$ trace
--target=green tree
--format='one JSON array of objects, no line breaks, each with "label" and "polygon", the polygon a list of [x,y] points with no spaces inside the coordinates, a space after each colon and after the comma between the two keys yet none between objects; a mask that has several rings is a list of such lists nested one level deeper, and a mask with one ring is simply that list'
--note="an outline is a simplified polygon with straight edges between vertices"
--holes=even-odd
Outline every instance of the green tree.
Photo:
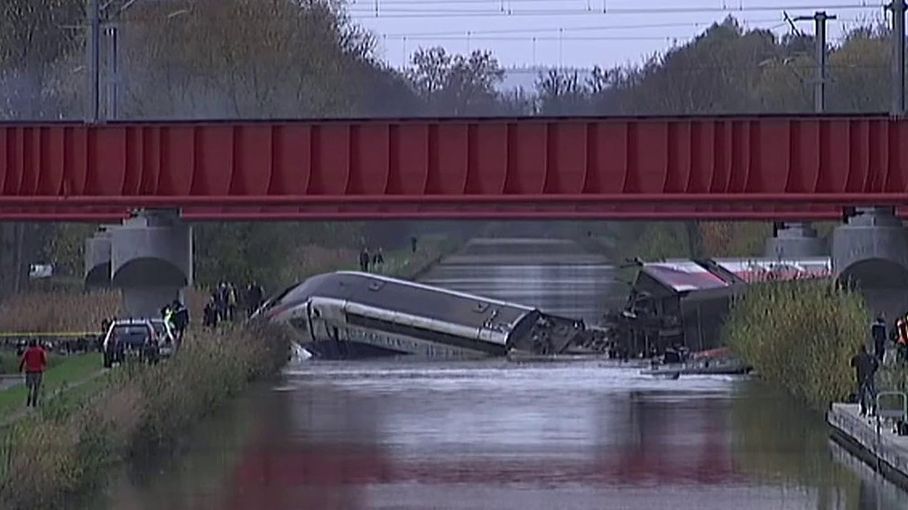
[{"label": "green tree", "polygon": [[590,107],[588,97],[591,93],[587,86],[580,78],[576,70],[570,71],[553,69],[538,76],[536,83],[540,106],[540,113],[544,115],[558,115],[581,114]]},{"label": "green tree", "polygon": [[52,90],[48,90],[47,76],[52,70],[52,66],[81,45],[82,35],[77,26],[84,17],[83,2],[75,0],[47,0],[39,2],[31,0],[4,0],[0,5],[0,118],[36,118],[59,117],[62,113],[54,102],[55,96]]},{"label": "green tree", "polygon": [[493,114],[500,111],[499,94],[496,88],[505,75],[497,61],[490,52],[477,50],[468,55],[449,55],[442,47],[421,49],[412,56],[412,66],[407,75],[414,89],[426,104],[427,113],[435,115],[472,116]]}]

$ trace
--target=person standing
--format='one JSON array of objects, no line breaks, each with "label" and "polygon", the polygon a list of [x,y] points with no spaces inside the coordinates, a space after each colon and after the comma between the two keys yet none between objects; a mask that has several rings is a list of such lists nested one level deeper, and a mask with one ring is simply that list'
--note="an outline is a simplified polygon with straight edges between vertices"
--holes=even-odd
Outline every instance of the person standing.
[{"label": "person standing", "polygon": [[859,351],[851,360],[850,366],[855,369],[856,381],[858,388],[858,398],[860,405],[860,412],[861,416],[866,416],[869,408],[872,414],[874,406],[875,390],[874,377],[879,365],[876,358],[867,353],[866,348],[862,343]]},{"label": "person standing", "polygon": [[906,355],[906,351],[908,351],[908,322],[906,322],[906,316],[903,316],[896,321],[894,330],[890,335],[895,338],[897,359],[899,364],[904,364],[908,358]]},{"label": "person standing", "polygon": [[361,272],[368,272],[369,270],[370,259],[370,255],[367,249],[364,246],[360,254],[360,268]]},{"label": "person standing", "polygon": [[175,348],[179,349],[186,329],[188,328],[190,320],[188,309],[177,299],[173,301],[171,308],[173,311],[173,316],[172,320],[174,329],[174,336]]},{"label": "person standing", "polygon": [[376,273],[381,273],[383,268],[384,260],[382,249],[379,247],[377,251],[373,257],[372,262],[373,271],[378,272]]},{"label": "person standing", "polygon": [[210,329],[216,329],[219,319],[219,313],[217,300],[215,295],[212,295],[203,310],[203,326]]},{"label": "person standing", "polygon": [[236,313],[238,305],[238,302],[236,289],[233,283],[229,283],[227,293],[227,306],[228,316],[230,321],[236,321]]},{"label": "person standing", "polygon": [[262,287],[255,281],[254,281],[248,285],[247,296],[248,316],[251,317],[258,309],[262,303],[264,293]]},{"label": "person standing", "polygon": [[885,344],[887,337],[886,324],[883,316],[881,313],[871,325],[871,334],[874,344],[874,353],[879,363],[882,364],[884,360],[885,350]]},{"label": "person standing", "polygon": [[47,354],[43,347],[35,340],[31,340],[29,347],[22,356],[19,367],[21,373],[24,369],[27,392],[27,407],[37,407],[38,403],[38,397],[43,378],[43,374],[47,366]]}]

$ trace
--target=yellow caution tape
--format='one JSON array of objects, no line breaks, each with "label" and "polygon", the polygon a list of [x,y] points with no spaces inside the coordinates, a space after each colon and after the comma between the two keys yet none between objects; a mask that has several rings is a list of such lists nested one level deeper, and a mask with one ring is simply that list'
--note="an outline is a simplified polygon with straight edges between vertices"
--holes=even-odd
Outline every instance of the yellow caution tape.
[{"label": "yellow caution tape", "polygon": [[100,332],[17,332],[15,333],[0,333],[0,338],[34,337],[74,337],[93,336],[97,336],[101,334]]}]

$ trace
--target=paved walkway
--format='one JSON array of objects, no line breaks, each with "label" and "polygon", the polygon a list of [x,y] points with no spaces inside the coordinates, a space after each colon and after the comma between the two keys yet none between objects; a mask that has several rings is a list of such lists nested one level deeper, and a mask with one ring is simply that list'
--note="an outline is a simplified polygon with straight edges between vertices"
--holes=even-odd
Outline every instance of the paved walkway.
[{"label": "paved walkway", "polygon": [[899,436],[895,434],[891,425],[883,424],[879,426],[876,418],[861,417],[858,404],[834,404],[827,414],[827,422],[854,447],[861,449],[864,457],[882,471],[884,475],[903,486],[908,482],[908,436]]}]

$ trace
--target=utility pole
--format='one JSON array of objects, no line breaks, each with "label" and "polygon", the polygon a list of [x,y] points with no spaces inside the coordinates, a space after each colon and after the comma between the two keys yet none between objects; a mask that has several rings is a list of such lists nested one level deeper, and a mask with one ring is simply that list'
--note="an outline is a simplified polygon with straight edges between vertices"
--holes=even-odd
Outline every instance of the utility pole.
[{"label": "utility pole", "polygon": [[108,76],[107,99],[107,107],[105,119],[110,120],[116,120],[118,116],[118,100],[119,82],[120,78],[119,73],[119,28],[118,24],[114,22],[107,27],[106,34],[109,41],[107,58],[108,62],[107,69]]},{"label": "utility pole", "polygon": [[815,113],[823,113],[825,110],[825,102],[827,75],[827,21],[837,19],[836,15],[829,15],[824,11],[817,11],[812,17],[800,16],[794,19],[794,21],[814,20],[815,24],[816,60],[816,79],[814,93]]},{"label": "utility pole", "polygon": [[893,88],[892,93],[891,116],[900,117],[905,115],[906,108],[905,95],[905,51],[906,23],[905,19],[906,9],[906,2],[902,0],[893,0],[887,7],[892,13],[892,84]]},{"label": "utility pole", "polygon": [[100,42],[101,36],[100,32],[101,26],[99,0],[88,0],[88,8],[87,13],[89,20],[87,39],[87,63],[86,67],[88,78],[88,85],[85,118],[87,123],[97,123],[100,119]]}]

